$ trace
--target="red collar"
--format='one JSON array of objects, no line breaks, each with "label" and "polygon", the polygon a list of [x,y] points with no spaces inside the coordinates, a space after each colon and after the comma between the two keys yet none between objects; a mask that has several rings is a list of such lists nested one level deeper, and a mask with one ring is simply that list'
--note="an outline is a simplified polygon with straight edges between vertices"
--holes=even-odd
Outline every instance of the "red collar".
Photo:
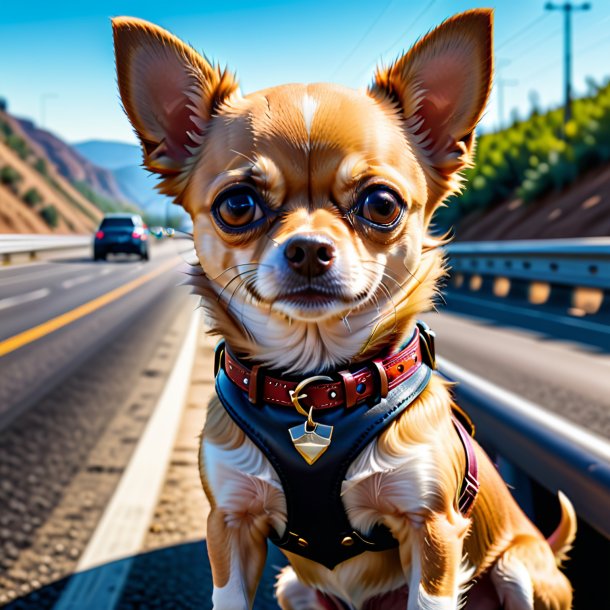
[{"label": "red collar", "polygon": [[260,365],[250,368],[232,354],[228,346],[221,344],[217,347],[215,368],[217,371],[221,364],[232,382],[249,395],[250,402],[257,403],[261,401],[265,403],[294,407],[294,403],[291,397],[295,390],[306,392],[300,400],[301,405],[308,410],[313,407],[314,411],[342,406],[350,408],[374,398],[378,400],[387,396],[388,392],[406,381],[416,373],[424,363],[434,369],[434,335],[424,323],[418,322],[413,336],[406,346],[397,353],[381,358],[376,358],[354,371],[347,370],[338,371],[334,376],[340,379],[335,381],[315,382],[313,377],[309,384],[307,378],[297,381],[268,375]]}]

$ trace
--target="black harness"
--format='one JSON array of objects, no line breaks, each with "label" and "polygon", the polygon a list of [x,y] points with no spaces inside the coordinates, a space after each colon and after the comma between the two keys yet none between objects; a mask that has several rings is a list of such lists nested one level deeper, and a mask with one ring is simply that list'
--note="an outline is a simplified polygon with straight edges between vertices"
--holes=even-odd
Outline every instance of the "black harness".
[{"label": "black harness", "polygon": [[[281,549],[305,557],[332,569],[338,564],[366,551],[380,551],[397,547],[398,543],[385,526],[377,525],[368,537],[353,529],[349,523],[341,497],[341,487],[349,467],[361,451],[411,405],[426,387],[432,374],[433,362],[423,362],[417,371],[406,381],[390,391],[386,397],[350,408],[348,417],[343,406],[316,412],[316,422],[334,427],[332,446],[314,464],[308,464],[294,448],[288,429],[302,423],[304,418],[296,410],[265,403],[252,404],[247,393],[230,380],[225,371],[222,354],[226,347],[222,344],[217,350],[216,391],[223,406],[237,425],[263,453],[276,471],[282,485],[287,504],[287,521],[285,533],[281,538],[274,531],[269,538]],[[456,421],[461,440],[465,443],[463,427]],[[463,487],[470,482],[466,474]]]}]

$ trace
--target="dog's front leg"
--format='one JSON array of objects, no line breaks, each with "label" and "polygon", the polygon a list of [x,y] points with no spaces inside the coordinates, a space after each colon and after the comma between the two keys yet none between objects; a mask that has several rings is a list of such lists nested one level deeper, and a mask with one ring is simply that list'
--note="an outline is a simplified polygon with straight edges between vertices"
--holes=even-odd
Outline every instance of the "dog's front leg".
[{"label": "dog's front leg", "polygon": [[464,538],[469,522],[458,514],[452,512],[451,514],[432,514],[421,523],[415,524],[410,532],[400,535],[400,547],[401,561],[409,582],[409,595],[408,610],[456,610],[458,606],[460,587],[465,579],[461,569]]},{"label": "dog's front leg", "polygon": [[247,514],[235,515],[216,507],[211,510],[208,519],[208,528],[207,541],[209,557],[212,569],[213,585],[213,610],[246,610],[252,607],[255,593],[264,567],[267,551],[266,539],[268,528],[265,517]]}]

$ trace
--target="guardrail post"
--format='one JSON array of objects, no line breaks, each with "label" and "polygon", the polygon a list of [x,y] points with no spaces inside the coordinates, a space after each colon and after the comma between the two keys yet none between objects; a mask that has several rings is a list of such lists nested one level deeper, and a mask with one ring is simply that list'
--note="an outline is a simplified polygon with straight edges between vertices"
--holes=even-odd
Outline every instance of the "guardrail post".
[{"label": "guardrail post", "polygon": [[511,284],[509,292],[507,296],[511,299],[521,301],[529,302],[530,284],[530,280],[523,280],[519,279],[511,278]]},{"label": "guardrail post", "polygon": [[603,299],[599,309],[595,315],[596,319],[601,318],[606,320],[610,320],[610,289],[603,290]]},{"label": "guardrail post", "polygon": [[572,298],[573,300],[574,287],[565,285],[555,284],[551,284],[551,291],[548,300],[544,305],[554,306],[561,309],[565,312],[573,306]]}]

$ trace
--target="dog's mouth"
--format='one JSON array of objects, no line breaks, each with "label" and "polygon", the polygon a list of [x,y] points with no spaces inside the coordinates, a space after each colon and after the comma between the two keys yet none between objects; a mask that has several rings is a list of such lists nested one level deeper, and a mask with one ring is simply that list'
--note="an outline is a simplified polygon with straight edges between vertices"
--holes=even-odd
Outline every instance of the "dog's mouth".
[{"label": "dog's mouth", "polygon": [[367,299],[369,290],[364,290],[360,295],[346,294],[336,289],[313,286],[305,286],[282,292],[274,298],[272,306],[279,311],[291,317],[308,319],[338,315],[357,306]]},{"label": "dog's mouth", "polygon": [[332,305],[338,303],[345,303],[349,300],[343,295],[334,290],[317,287],[302,287],[304,288],[295,289],[281,294],[276,297],[275,302],[281,302],[299,307],[307,308],[318,308]]}]

